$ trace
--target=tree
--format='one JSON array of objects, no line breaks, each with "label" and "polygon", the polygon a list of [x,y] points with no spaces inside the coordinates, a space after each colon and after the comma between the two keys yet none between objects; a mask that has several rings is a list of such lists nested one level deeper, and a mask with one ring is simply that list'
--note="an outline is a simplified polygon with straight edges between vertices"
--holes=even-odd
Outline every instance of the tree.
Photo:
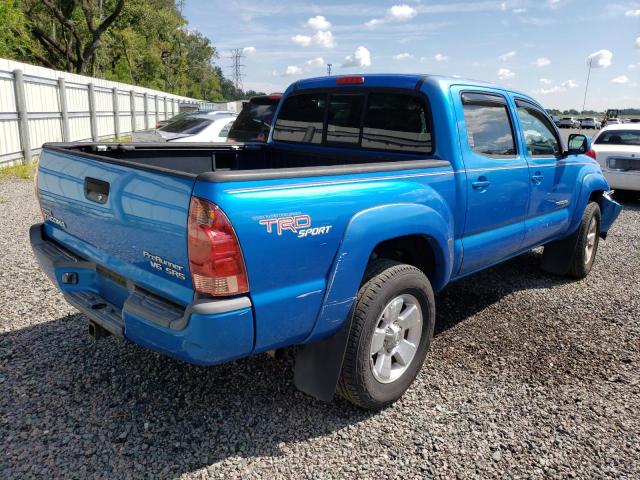
[{"label": "tree", "polygon": [[106,32],[122,12],[126,0],[99,0],[97,4],[92,0],[32,0],[31,6],[28,10],[29,15],[32,19],[31,28],[34,36],[48,55],[39,59],[44,63],[54,68],[65,65],[67,70],[81,74],[87,73],[90,66],[92,75],[95,70],[95,54],[100,45]]}]

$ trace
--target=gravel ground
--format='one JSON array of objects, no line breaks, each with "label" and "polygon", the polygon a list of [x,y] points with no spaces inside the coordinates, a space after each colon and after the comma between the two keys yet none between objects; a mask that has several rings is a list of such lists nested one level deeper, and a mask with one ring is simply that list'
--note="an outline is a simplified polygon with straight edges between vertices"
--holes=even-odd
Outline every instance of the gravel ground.
[{"label": "gravel ground", "polygon": [[376,414],[360,411],[339,400],[332,404],[319,403],[293,389],[291,362],[260,356],[212,368],[193,367],[112,338],[95,343],[86,334],[86,319],[71,308],[37,268],[28,243],[28,227],[39,219],[30,181],[0,180],[0,393],[0,478],[105,478],[477,478],[500,477],[527,478],[638,478],[640,467],[640,203],[628,204],[606,242],[601,242],[594,271],[585,281],[569,282],[540,273],[538,251],[451,285],[438,296],[438,327],[432,351],[415,384],[395,406]]}]

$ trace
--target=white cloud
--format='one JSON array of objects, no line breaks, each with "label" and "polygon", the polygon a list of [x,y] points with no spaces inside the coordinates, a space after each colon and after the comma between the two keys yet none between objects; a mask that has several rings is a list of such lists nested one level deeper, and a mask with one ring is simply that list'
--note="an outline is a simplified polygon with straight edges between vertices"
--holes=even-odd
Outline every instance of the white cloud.
[{"label": "white cloud", "polygon": [[587,57],[587,62],[591,64],[592,68],[608,68],[612,63],[613,53],[608,50],[605,49],[594,52]]},{"label": "white cloud", "polygon": [[305,26],[314,30],[323,31],[329,30],[331,28],[331,24],[323,15],[319,15],[314,17],[309,18],[305,24]]},{"label": "white cloud", "polygon": [[302,35],[298,34],[291,37],[291,41],[296,44],[303,47],[307,47],[313,44],[314,45],[326,48],[330,48],[335,47],[336,43],[331,31],[318,31],[312,36]]},{"label": "white cloud", "polygon": [[545,95],[555,93],[563,92],[566,90],[564,87],[558,86],[557,85],[547,89],[543,88],[533,90],[533,93],[537,95]]},{"label": "white cloud", "polygon": [[252,46],[248,46],[250,47],[245,47],[243,48],[243,52],[244,54],[249,56],[255,54],[256,52],[256,47]]},{"label": "white cloud", "polygon": [[408,20],[416,16],[418,11],[412,6],[404,4],[395,5],[388,9],[385,18],[373,19],[365,23],[365,26],[372,29],[388,22],[400,22]]},{"label": "white cloud", "polygon": [[638,37],[635,42],[635,47],[638,49],[640,49],[640,37]]},{"label": "white cloud", "polygon": [[532,62],[532,64],[537,67],[545,67],[551,64],[551,61],[546,57],[541,57]]},{"label": "white cloud", "polygon": [[371,64],[371,56],[370,52],[367,48],[363,46],[359,46],[356,50],[354,54],[346,56],[344,61],[342,65],[344,67],[369,67]]},{"label": "white cloud", "polygon": [[513,12],[513,13],[517,15],[517,14],[521,14],[527,12],[527,9],[525,8],[517,8],[511,11]]},{"label": "white cloud", "polygon": [[497,71],[497,75],[500,80],[505,80],[513,78],[515,75],[515,73],[509,69],[505,68],[501,68]]},{"label": "white cloud", "polygon": [[310,45],[311,43],[312,38],[310,36],[304,35],[299,35],[299,34],[292,37],[291,36],[291,41],[296,44],[300,46],[306,47]]},{"label": "white cloud", "polygon": [[305,62],[305,67],[310,70],[310,69],[314,69],[325,66],[325,60],[321,57],[316,57]]},{"label": "white cloud", "polygon": [[630,10],[625,12],[625,16],[630,17],[640,17],[640,9],[636,9],[634,10]]},{"label": "white cloud", "polygon": [[335,40],[333,36],[331,31],[318,31],[312,38],[313,43],[321,47],[327,48],[331,48],[336,45]]},{"label": "white cloud", "polygon": [[444,54],[438,53],[434,56],[434,60],[437,62],[443,62],[448,60],[450,58]]},{"label": "white cloud", "polygon": [[395,55],[394,54],[392,58],[395,60],[402,61],[400,60],[405,60],[413,58],[413,55],[405,52],[404,53],[400,53]]},{"label": "white cloud", "polygon": [[417,15],[417,10],[409,5],[404,4],[400,5],[394,5],[388,10],[387,17],[395,21],[402,21],[410,19]]},{"label": "white cloud", "polygon": [[579,83],[571,79],[565,81],[560,84],[562,87],[571,88],[575,88],[579,86]]},{"label": "white cloud", "polygon": [[550,85],[554,82],[552,80],[545,78],[541,78],[540,77],[539,82],[545,85]]},{"label": "white cloud", "polygon": [[512,58],[516,55],[516,51],[510,51],[500,56],[499,55],[499,59],[504,62]]},{"label": "white cloud", "polygon": [[548,0],[547,3],[551,8],[557,8],[561,2],[561,0]]},{"label": "white cloud", "polygon": [[631,71],[632,70],[640,68],[640,63],[636,63],[638,64],[629,64],[628,67]]},{"label": "white cloud", "polygon": [[612,79],[611,78],[611,83],[618,84],[626,84],[630,82],[630,79],[625,75],[621,75]]},{"label": "white cloud", "polygon": [[304,72],[303,71],[300,67],[291,65],[287,67],[285,73],[282,75],[287,76],[291,76],[300,75]]}]

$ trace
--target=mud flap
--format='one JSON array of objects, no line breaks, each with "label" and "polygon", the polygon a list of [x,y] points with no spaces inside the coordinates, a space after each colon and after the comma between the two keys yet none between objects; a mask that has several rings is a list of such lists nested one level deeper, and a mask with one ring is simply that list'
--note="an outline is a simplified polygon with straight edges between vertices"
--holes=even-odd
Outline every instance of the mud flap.
[{"label": "mud flap", "polygon": [[608,192],[602,195],[600,203],[601,216],[600,236],[605,239],[608,232],[622,210],[622,205],[612,199]]},{"label": "mud flap", "polygon": [[301,391],[321,401],[331,402],[334,397],[341,371],[351,327],[352,315],[350,314],[339,331],[332,336],[314,343],[303,345],[296,355],[294,371],[294,384]]},{"label": "mud flap", "polygon": [[545,246],[542,258],[541,267],[546,272],[556,275],[566,275],[570,268],[573,258],[574,252],[578,238],[578,232],[576,231],[568,237],[550,243]]}]

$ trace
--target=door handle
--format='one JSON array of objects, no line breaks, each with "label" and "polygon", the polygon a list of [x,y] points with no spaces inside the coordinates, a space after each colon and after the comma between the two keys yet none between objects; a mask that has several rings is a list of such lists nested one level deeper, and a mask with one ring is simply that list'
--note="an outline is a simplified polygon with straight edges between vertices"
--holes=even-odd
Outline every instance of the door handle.
[{"label": "door handle", "polygon": [[109,183],[104,181],[100,180],[94,178],[86,177],[84,181],[84,189],[85,197],[89,200],[101,204],[106,204],[109,194],[110,187]]},{"label": "door handle", "polygon": [[477,181],[473,182],[472,184],[472,188],[483,192],[484,191],[489,187],[491,182],[487,180],[488,179],[484,176],[480,176]]},{"label": "door handle", "polygon": [[542,173],[538,171],[533,175],[531,177],[532,182],[536,185],[540,185],[542,182],[544,178],[545,177],[541,174]]}]

